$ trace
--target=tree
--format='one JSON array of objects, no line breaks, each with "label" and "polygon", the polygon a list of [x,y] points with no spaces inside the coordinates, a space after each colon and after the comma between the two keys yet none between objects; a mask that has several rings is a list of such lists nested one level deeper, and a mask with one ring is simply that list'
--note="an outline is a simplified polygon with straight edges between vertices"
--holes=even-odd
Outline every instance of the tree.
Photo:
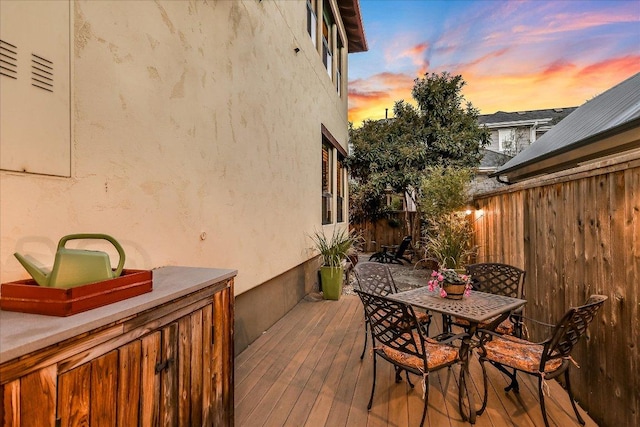
[{"label": "tree", "polygon": [[421,204],[420,187],[431,166],[448,166],[474,168],[478,166],[481,156],[480,149],[490,141],[488,131],[478,125],[478,111],[469,103],[465,103],[460,91],[465,83],[461,76],[452,76],[447,72],[440,74],[431,74],[415,80],[412,95],[418,107],[402,101],[396,102],[394,106],[394,118],[376,121],[367,120],[357,129],[350,126],[349,132],[352,152],[347,161],[353,183],[351,205],[353,221],[369,220],[373,221],[383,217],[386,213],[384,202],[386,191],[391,191],[409,196],[419,209]]},{"label": "tree", "polygon": [[421,204],[421,214],[424,222],[436,221],[440,218],[447,216],[452,212],[462,210],[468,201],[468,196],[469,184],[473,176],[472,170],[468,168],[458,168],[451,166],[447,167],[437,166],[435,167],[430,167],[422,181],[421,186],[420,193],[423,200]]}]

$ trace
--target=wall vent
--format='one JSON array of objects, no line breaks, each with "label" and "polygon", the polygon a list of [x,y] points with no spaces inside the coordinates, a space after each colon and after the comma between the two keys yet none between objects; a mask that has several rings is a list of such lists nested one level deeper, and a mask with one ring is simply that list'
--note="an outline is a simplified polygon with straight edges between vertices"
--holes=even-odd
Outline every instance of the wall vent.
[{"label": "wall vent", "polygon": [[17,46],[2,40],[0,40],[0,75],[12,78],[13,79],[17,79],[17,53],[18,51]]},{"label": "wall vent", "polygon": [[45,90],[49,92],[53,92],[53,62],[38,55],[32,53],[32,86]]}]

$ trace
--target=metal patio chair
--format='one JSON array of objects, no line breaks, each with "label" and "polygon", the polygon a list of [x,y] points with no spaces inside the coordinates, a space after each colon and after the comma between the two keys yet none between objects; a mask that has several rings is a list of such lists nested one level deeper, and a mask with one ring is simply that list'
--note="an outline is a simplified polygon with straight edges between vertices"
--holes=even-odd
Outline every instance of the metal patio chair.
[{"label": "metal patio chair", "polygon": [[467,335],[455,336],[446,341],[440,342],[426,337],[423,329],[411,327],[417,323],[413,308],[409,305],[392,301],[383,296],[370,294],[359,290],[355,290],[363,303],[367,320],[370,325],[371,337],[373,344],[373,381],[370,399],[366,409],[371,410],[376,384],[376,370],[378,356],[394,365],[396,372],[396,382],[400,381],[399,371],[406,370],[409,385],[413,388],[413,384],[409,381],[408,372],[422,377],[422,382],[424,394],[424,405],[420,426],[424,425],[428,406],[429,386],[428,373],[450,366],[459,362],[459,350],[450,343]]},{"label": "metal patio chair", "polygon": [[[570,308],[555,326],[540,322],[539,323],[553,328],[552,333],[543,342],[535,343],[509,335],[500,335],[493,331],[479,330],[480,343],[478,348],[479,358],[482,365],[487,361],[511,378],[511,382],[504,391],[512,390],[518,394],[520,388],[515,373],[519,371],[538,377],[538,393],[545,426],[549,426],[545,406],[544,393],[546,380],[554,379],[564,373],[566,387],[573,409],[580,424],[585,424],[576,407],[571,387],[569,375],[569,368],[574,361],[571,357],[571,353],[576,343],[585,333],[589,325],[604,302],[609,297],[602,295],[591,295],[584,305]],[[485,409],[487,401],[487,379],[485,373],[484,379],[485,390],[482,407],[478,414]],[[513,372],[506,368],[513,368]]]},{"label": "metal patio chair", "polygon": [[[375,295],[384,296],[399,292],[391,273],[390,269],[387,265],[375,262],[359,262],[353,269],[357,285],[360,291]],[[422,311],[417,311],[416,315],[418,323],[424,330],[427,336],[429,335],[429,329],[431,321],[431,315]],[[365,312],[365,336],[363,349],[360,358],[363,359],[365,354],[367,342],[369,324]]]},{"label": "metal patio chair", "polygon": [[382,263],[397,263],[402,265],[404,261],[411,263],[409,259],[404,256],[406,251],[409,249],[412,240],[412,236],[406,236],[398,246],[382,246],[383,251],[377,252],[370,256],[369,261],[374,261]]},{"label": "metal patio chair", "polygon": [[[483,292],[511,297],[515,298],[524,299],[524,283],[526,272],[521,269],[511,265],[500,263],[479,263],[466,266],[466,273],[471,277],[473,290]],[[523,309],[519,309],[496,327],[496,332],[503,334],[515,335],[520,338],[527,338],[523,335],[525,331],[521,314]],[[468,332],[469,322],[464,319],[456,318],[445,319],[447,332],[451,332],[450,325],[455,325],[461,327]],[[479,328],[487,328],[492,320],[479,324]]]}]

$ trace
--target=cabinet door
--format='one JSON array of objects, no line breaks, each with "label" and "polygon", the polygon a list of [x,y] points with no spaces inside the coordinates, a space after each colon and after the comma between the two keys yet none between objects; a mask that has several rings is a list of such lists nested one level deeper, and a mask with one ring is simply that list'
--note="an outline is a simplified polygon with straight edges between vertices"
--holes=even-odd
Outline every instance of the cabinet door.
[{"label": "cabinet door", "polygon": [[212,305],[209,304],[165,326],[160,330],[141,339],[142,356],[141,361],[140,426],[214,426],[214,407],[211,403],[213,374],[213,356]]},{"label": "cabinet door", "polygon": [[0,396],[2,400],[0,404],[0,425],[4,427],[15,426],[53,426],[55,421],[56,383],[56,366],[52,365],[28,374],[23,377],[4,384],[0,386]]},{"label": "cabinet door", "polygon": [[57,410],[60,427],[77,426],[133,426],[138,425],[139,415],[139,406],[141,387],[140,383],[141,375],[141,340],[136,340],[65,373],[60,375],[58,381]]},{"label": "cabinet door", "polygon": [[225,369],[230,363],[229,358],[232,351],[222,351],[223,345],[229,345],[228,325],[215,325],[213,304],[208,304],[155,331],[60,375],[58,379],[57,412],[60,426],[163,426],[207,426],[228,425],[229,410],[224,408],[233,399],[226,396],[232,383]]},{"label": "cabinet door", "polygon": [[117,401],[117,426],[136,426],[139,422],[139,414],[140,410],[139,403],[141,400],[141,368],[142,352],[141,340],[136,340],[118,349]]}]

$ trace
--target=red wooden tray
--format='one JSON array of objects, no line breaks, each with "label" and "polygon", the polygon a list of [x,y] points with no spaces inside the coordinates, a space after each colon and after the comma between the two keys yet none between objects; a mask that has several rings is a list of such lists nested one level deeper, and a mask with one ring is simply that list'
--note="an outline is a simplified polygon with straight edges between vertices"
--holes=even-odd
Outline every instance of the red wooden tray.
[{"label": "red wooden tray", "polygon": [[31,279],[17,281],[2,284],[0,290],[0,309],[10,311],[65,317],[146,293],[152,291],[152,270],[123,270],[122,275],[117,278],[67,289],[43,287]]}]

